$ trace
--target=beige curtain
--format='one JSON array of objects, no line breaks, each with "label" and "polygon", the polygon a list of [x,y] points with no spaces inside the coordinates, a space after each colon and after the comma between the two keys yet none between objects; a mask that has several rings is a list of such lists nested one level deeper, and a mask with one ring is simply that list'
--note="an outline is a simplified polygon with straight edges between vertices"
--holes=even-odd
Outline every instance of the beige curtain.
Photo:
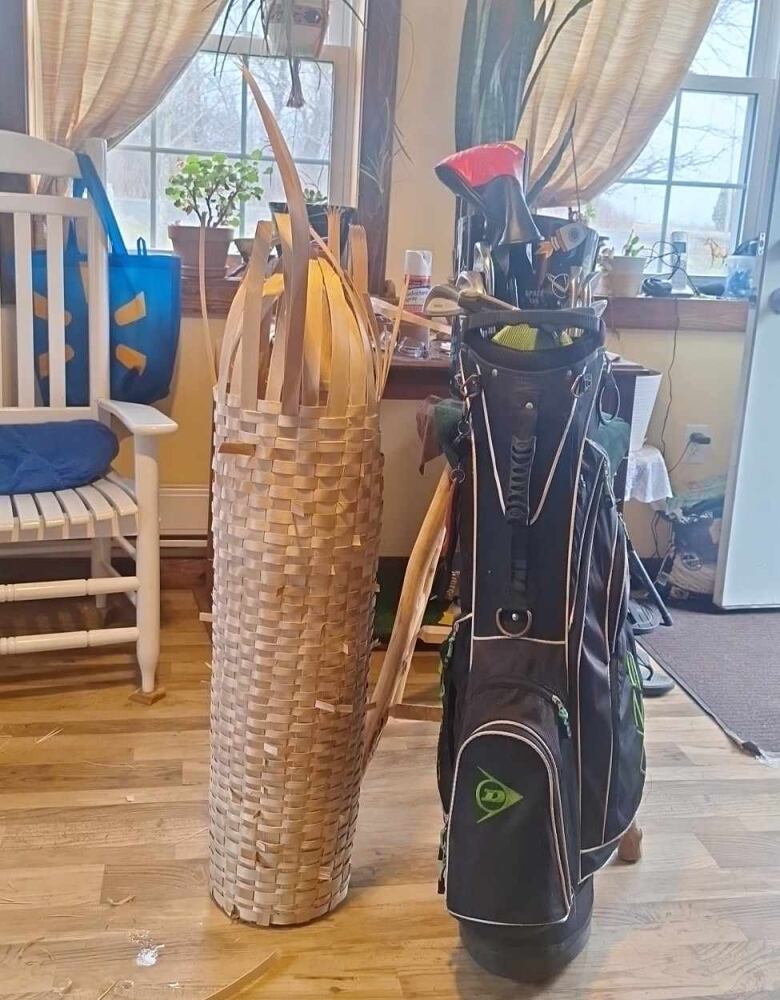
[{"label": "beige curtain", "polygon": [[[577,14],[561,33],[535,85],[516,135],[521,144],[528,143],[530,162],[530,188],[547,167],[574,116],[573,141],[580,195],[585,201],[601,193],[631,165],[665,114],[693,59],[717,5],[717,0],[596,0]],[[575,164],[569,148],[536,202],[538,206],[564,206],[576,203]],[[559,2],[551,31],[571,4]]]},{"label": "beige curtain", "polygon": [[28,0],[28,49],[30,72],[31,131],[40,137],[75,149],[88,137],[102,137],[114,146],[153,110],[195,54],[223,8],[226,0]]}]

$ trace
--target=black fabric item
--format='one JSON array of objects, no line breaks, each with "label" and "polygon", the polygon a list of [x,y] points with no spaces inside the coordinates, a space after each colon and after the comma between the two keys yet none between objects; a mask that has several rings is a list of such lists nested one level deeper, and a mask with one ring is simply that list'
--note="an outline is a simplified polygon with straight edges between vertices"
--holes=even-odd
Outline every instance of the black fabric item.
[{"label": "black fabric item", "polygon": [[587,879],[576,891],[569,917],[562,923],[542,926],[532,929],[526,928],[485,926],[469,921],[460,921],[460,934],[463,945],[477,963],[492,974],[529,983],[542,982],[561,972],[583,949],[589,938],[594,895],[592,879]]},{"label": "black fabric item", "polygon": [[780,612],[771,610],[723,612],[703,603],[698,609],[677,604],[672,608],[674,623],[671,628],[660,628],[641,639],[641,644],[738,745],[748,752],[760,757],[780,759],[780,671],[778,665],[780,642]]},{"label": "black fabric item", "polygon": [[[447,906],[456,918],[479,926],[481,942],[493,929],[513,928],[517,935],[567,925],[580,886],[609,859],[638,809],[644,781],[643,706],[634,642],[628,621],[628,568],[625,529],[614,502],[607,456],[595,441],[606,364],[600,331],[554,351],[519,352],[486,342],[476,333],[468,334],[460,353],[458,384],[463,388],[469,437],[458,498],[461,552],[461,620],[456,624],[444,658],[443,681],[444,712],[438,754],[439,787],[445,814],[443,867]],[[577,953],[566,947],[565,933],[560,955]],[[540,355],[552,363],[541,368]],[[571,936],[582,931],[571,923]]]}]

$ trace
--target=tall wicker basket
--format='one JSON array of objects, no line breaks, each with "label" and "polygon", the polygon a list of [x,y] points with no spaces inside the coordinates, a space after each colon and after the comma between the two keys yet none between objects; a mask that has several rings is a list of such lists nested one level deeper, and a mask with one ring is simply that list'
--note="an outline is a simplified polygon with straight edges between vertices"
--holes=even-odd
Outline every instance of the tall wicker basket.
[{"label": "tall wicker basket", "polygon": [[339,270],[338,254],[323,247],[314,258],[300,183],[287,147],[253,79],[247,74],[284,181],[290,216],[277,217],[284,273],[265,278],[271,224],[259,225],[249,269],[231,310],[222,344],[215,402],[213,665],[211,700],[210,836],[210,890],[217,903],[229,914],[258,925],[303,923],[332,910],[346,895],[362,768],[368,661],[371,641],[382,487],[377,394],[385,364],[362,292]]}]

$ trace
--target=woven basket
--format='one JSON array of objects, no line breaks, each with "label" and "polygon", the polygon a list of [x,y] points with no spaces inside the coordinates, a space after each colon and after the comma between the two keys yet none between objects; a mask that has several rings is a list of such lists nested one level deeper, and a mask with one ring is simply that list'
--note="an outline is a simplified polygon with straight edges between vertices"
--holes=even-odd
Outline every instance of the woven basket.
[{"label": "woven basket", "polygon": [[290,214],[276,219],[282,243],[283,275],[264,278],[272,227],[260,223],[248,270],[225,326],[215,398],[213,662],[211,709],[210,826],[210,890],[217,903],[230,915],[258,925],[304,923],[333,909],[346,896],[362,769],[368,662],[371,640],[382,495],[382,460],[379,441],[378,392],[384,362],[366,306],[367,298],[339,269],[336,254],[323,249],[310,260],[310,237],[300,184],[289,153],[253,79],[247,74],[283,179]]}]

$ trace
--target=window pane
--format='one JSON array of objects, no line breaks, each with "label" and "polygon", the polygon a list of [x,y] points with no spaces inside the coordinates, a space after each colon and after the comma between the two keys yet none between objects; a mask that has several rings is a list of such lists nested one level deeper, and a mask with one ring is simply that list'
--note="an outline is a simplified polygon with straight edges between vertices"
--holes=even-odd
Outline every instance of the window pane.
[{"label": "window pane", "polygon": [[725,272],[724,259],[733,249],[736,241],[744,194],[741,189],[684,187],[674,187],[671,192],[668,231],[681,230],[688,234],[688,272],[695,275],[721,274]]},{"label": "window pane", "polygon": [[746,76],[749,70],[754,17],[756,9],[756,0],[720,0],[715,13],[691,67],[693,73],[727,76]]},{"label": "window pane", "polygon": [[156,231],[155,246],[159,248],[169,248],[168,225],[174,222],[182,222],[187,224],[198,225],[197,215],[187,215],[182,211],[176,208],[165,194],[165,189],[171,175],[177,171],[181,157],[173,154],[157,154],[156,161],[156,190],[157,194],[156,215]]},{"label": "window pane", "polygon": [[748,154],[747,148],[751,127],[753,99],[745,95],[683,91],[681,98],[681,107],[673,179],[725,183],[743,183],[746,174]]},{"label": "window pane", "polygon": [[625,175],[628,177],[667,179],[668,176],[676,101],[671,106],[635,162],[631,166]]},{"label": "window pane", "polygon": [[108,153],[107,162],[108,193],[126,243],[131,247],[140,236],[150,243],[151,205],[151,157],[149,153],[122,149],[118,147]]},{"label": "window pane", "polygon": [[179,149],[221,151],[238,154],[241,150],[241,120],[242,80],[240,66],[235,58],[230,56],[224,60],[212,53],[200,53],[193,60],[156,111],[157,141],[159,146]]},{"label": "window pane", "polygon": [[633,229],[648,250],[661,238],[665,191],[665,186],[621,182],[613,185],[593,201],[592,207],[595,212],[593,224],[599,233],[610,237],[615,252],[619,254]]},{"label": "window pane", "polygon": [[[251,58],[249,67],[257,80],[264,97],[277,119],[294,157],[324,160],[330,160],[333,105],[333,67],[330,63],[302,61],[300,67],[302,87],[306,103],[300,110],[286,107],[290,91],[290,72],[288,62],[282,59]],[[249,151],[258,148],[267,153],[268,141],[258,112],[250,98],[247,127],[247,147]]]},{"label": "window pane", "polygon": [[148,115],[131,133],[122,140],[122,144],[137,145],[148,146],[151,142],[151,127],[152,115]]},{"label": "window pane", "polygon": [[[256,10],[259,6],[258,0],[231,0],[225,9],[217,19],[213,31],[219,35],[224,25],[226,34],[234,33],[243,34],[249,33],[253,23]],[[258,34],[263,34],[259,29],[259,19],[257,26]]]}]

